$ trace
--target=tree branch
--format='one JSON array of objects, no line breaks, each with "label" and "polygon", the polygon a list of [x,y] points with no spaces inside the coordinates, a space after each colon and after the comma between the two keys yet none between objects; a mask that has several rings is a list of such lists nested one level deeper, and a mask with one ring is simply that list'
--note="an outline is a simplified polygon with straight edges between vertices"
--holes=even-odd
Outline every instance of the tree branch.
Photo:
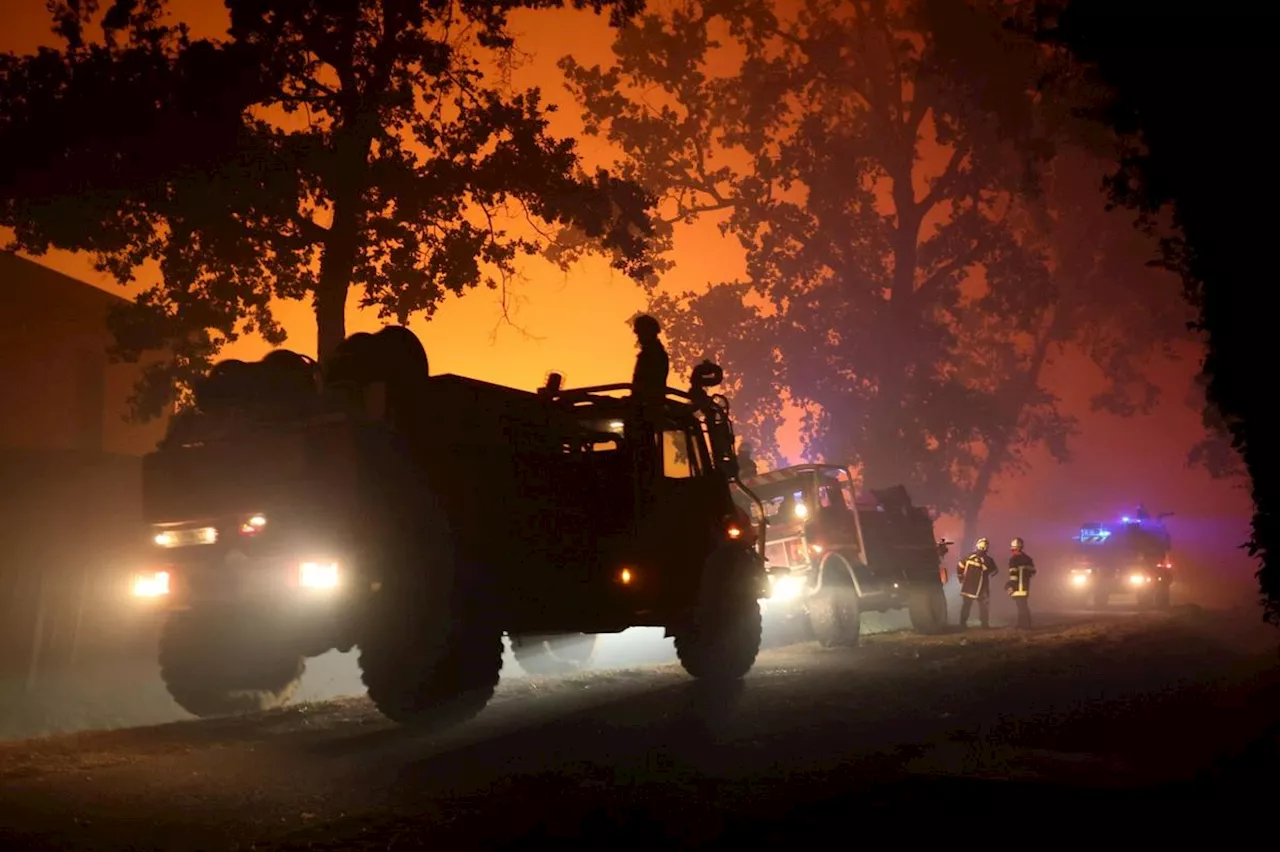
[{"label": "tree branch", "polygon": [[935,269],[914,291],[918,295],[925,298],[932,298],[945,279],[953,274],[957,274],[967,267],[976,264],[981,256],[991,244],[988,237],[983,236],[974,240],[970,248],[955,257],[949,262]]},{"label": "tree branch", "polygon": [[942,175],[934,180],[927,194],[918,202],[921,209],[925,214],[944,199],[961,176],[959,171],[962,163],[968,156],[970,150],[968,146],[962,146],[954,148]]}]

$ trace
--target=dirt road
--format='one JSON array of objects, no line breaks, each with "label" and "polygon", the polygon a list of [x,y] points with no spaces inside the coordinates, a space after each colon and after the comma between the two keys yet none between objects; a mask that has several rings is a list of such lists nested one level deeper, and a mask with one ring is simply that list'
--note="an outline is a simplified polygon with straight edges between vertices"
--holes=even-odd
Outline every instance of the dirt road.
[{"label": "dirt road", "polygon": [[[1280,693],[1272,633],[1256,630],[1253,615],[1181,614],[1063,620],[1027,635],[1004,629],[930,638],[898,633],[869,637],[863,648],[826,652],[802,645],[767,651],[740,690],[730,695],[707,694],[672,666],[620,669],[560,680],[524,679],[505,683],[490,708],[473,723],[434,737],[409,737],[381,720],[363,698],[306,705],[243,720],[187,723],[0,745],[0,848],[120,849],[326,848],[475,849],[542,837],[585,848],[693,847],[709,843],[768,842],[770,826],[784,826],[790,839],[827,834],[854,809],[875,808],[885,816],[934,797],[949,810],[954,786],[998,778],[1022,780],[1018,790],[1053,784],[1106,790],[1091,806],[1092,818],[1159,784],[1164,803],[1220,793],[1236,776],[1272,772]],[[1215,787],[1195,778],[1213,767]]]}]

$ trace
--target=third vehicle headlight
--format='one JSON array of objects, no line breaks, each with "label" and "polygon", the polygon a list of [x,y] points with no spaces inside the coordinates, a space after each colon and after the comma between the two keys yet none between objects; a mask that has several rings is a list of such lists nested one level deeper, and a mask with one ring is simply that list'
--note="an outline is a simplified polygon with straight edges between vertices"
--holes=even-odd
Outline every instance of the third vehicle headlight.
[{"label": "third vehicle headlight", "polygon": [[801,596],[805,588],[805,578],[801,576],[783,576],[774,578],[771,584],[770,600],[781,601],[793,600]]}]

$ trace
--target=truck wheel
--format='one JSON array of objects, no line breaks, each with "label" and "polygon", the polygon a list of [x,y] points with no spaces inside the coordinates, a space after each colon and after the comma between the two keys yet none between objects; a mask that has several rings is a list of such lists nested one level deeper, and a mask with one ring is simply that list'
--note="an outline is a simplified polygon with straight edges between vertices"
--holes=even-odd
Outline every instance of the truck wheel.
[{"label": "truck wheel", "polygon": [[939,586],[929,586],[921,588],[913,589],[910,596],[908,610],[912,626],[915,631],[922,634],[937,634],[947,627],[947,604],[943,588]]},{"label": "truck wheel", "polygon": [[830,553],[823,561],[821,587],[819,592],[808,599],[807,608],[811,628],[821,647],[852,647],[859,645],[861,629],[860,603],[852,577],[852,566],[846,558],[838,553]]},{"label": "truck wheel", "polygon": [[761,609],[746,572],[753,567],[751,554],[735,548],[723,548],[710,558],[704,572],[699,596],[690,621],[675,632],[674,643],[678,659],[687,673],[696,678],[711,681],[736,681],[745,676],[753,666],[760,649],[763,631]]},{"label": "truck wheel", "polygon": [[1109,592],[1100,589],[1094,592],[1094,604],[1096,609],[1102,609],[1106,607],[1109,601]]},{"label": "truck wheel", "polygon": [[482,711],[494,694],[502,666],[502,630],[482,615],[492,609],[488,606],[455,606],[453,616],[449,606],[432,606],[432,597],[421,593],[421,584],[388,582],[372,597],[369,621],[360,644],[359,664],[370,699],[384,716],[405,727],[442,728],[465,722]]},{"label": "truck wheel", "polygon": [[513,654],[523,670],[529,675],[540,676],[558,676],[570,674],[589,668],[597,647],[598,637],[594,634],[566,634],[562,635],[510,635]]},{"label": "truck wheel", "polygon": [[1155,607],[1162,610],[1170,608],[1170,588],[1168,583],[1161,583],[1154,592],[1154,603]]},{"label": "truck wheel", "polygon": [[[416,531],[418,543],[382,574],[381,586],[371,595],[360,632],[360,669],[369,697],[384,716],[401,725],[422,728],[442,728],[470,720],[486,706],[499,680],[503,656],[502,631],[493,616],[495,608],[474,572],[463,572],[454,560],[451,539],[442,526],[426,525]],[[439,508],[414,514],[424,518],[442,517]]]},{"label": "truck wheel", "polygon": [[162,627],[159,646],[160,675],[175,703],[193,715],[204,718],[252,713],[278,707],[287,703],[301,680],[306,665],[303,655],[264,647],[261,641],[253,641],[254,634],[234,612],[191,610],[171,614]]}]

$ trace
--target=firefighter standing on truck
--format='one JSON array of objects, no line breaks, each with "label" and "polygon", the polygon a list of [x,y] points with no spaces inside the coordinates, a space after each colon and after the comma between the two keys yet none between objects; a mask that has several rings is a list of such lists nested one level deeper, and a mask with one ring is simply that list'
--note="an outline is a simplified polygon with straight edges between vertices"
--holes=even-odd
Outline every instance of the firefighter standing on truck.
[{"label": "firefighter standing on truck", "polygon": [[958,578],[961,588],[962,603],[959,621],[960,629],[966,629],[974,600],[978,601],[980,623],[983,628],[990,628],[990,586],[992,576],[999,572],[998,566],[988,552],[989,544],[987,538],[979,538],[975,545],[975,550],[958,564]]},{"label": "firefighter standing on truck", "polygon": [[1024,552],[1024,541],[1020,538],[1014,538],[1011,543],[1011,555],[1009,559],[1009,578],[1006,584],[1006,588],[1013,599],[1017,608],[1017,628],[1022,629],[1030,629],[1032,625],[1029,604],[1029,591],[1032,578],[1036,572],[1034,561]]},{"label": "firefighter standing on truck", "polygon": [[657,320],[645,314],[638,314],[632,318],[631,323],[639,348],[632,380],[632,396],[636,403],[634,423],[629,429],[628,442],[632,448],[634,462],[637,472],[638,500],[641,505],[647,505],[657,478],[662,474],[663,457],[658,442],[661,429],[669,370],[669,356],[659,339],[661,328]]}]

